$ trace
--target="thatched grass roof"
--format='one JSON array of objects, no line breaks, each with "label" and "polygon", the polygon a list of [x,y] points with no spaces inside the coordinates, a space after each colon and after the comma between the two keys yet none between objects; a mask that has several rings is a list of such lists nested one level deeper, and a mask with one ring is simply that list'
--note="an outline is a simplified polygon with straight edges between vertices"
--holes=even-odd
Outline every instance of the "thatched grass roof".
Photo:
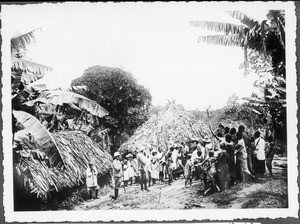
[{"label": "thatched grass roof", "polygon": [[165,152],[170,145],[170,144],[178,142],[179,143],[188,141],[192,138],[202,138],[207,135],[210,136],[210,131],[207,125],[201,121],[196,119],[191,113],[185,110],[182,106],[178,105],[173,102],[171,102],[163,108],[157,115],[153,115],[152,117],[136,130],[133,136],[126,142],[121,146],[119,150],[123,153],[130,152],[135,150],[140,147],[147,151],[151,151],[152,148],[160,148]]},{"label": "thatched grass roof", "polygon": [[[53,138],[57,145],[65,165],[64,167],[49,167],[46,161],[42,161],[32,158],[27,158],[21,157],[18,164],[15,165],[15,176],[19,184],[27,189],[31,193],[37,194],[38,197],[47,197],[47,193],[54,190],[59,191],[64,188],[76,186],[82,184],[85,177],[86,168],[88,167],[89,161],[93,161],[101,176],[109,172],[113,161],[111,155],[101,148],[99,144],[94,143],[91,139],[81,132],[77,131],[60,131],[62,132],[52,133]],[[33,150],[35,150],[33,146]]]}]

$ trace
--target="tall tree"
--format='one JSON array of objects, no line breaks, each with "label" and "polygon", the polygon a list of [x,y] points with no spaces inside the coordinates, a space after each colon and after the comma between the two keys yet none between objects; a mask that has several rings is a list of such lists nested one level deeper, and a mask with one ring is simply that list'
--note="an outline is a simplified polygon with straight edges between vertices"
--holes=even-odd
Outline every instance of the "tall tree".
[{"label": "tall tree", "polygon": [[[233,46],[242,47],[244,50],[244,62],[245,76],[249,70],[249,60],[250,62],[250,67],[256,71],[264,81],[260,84],[264,89],[264,98],[256,102],[262,102],[262,106],[267,107],[271,116],[275,136],[283,142],[286,143],[286,99],[285,82],[286,78],[285,61],[285,18],[283,10],[270,10],[266,16],[268,18],[261,23],[239,11],[226,11],[231,17],[240,21],[240,25],[229,23],[210,21],[194,21],[190,22],[191,25],[213,31],[217,31],[223,34],[217,35],[200,36],[199,41],[211,44],[216,44],[226,46]],[[254,67],[257,63],[258,58],[264,65],[260,68]],[[271,77],[267,78],[270,73]]]},{"label": "tall tree", "polygon": [[104,117],[102,120],[105,126],[110,129],[110,135],[112,138],[112,152],[116,150],[125,140],[124,136],[128,136],[132,135],[135,129],[148,119],[148,114],[150,107],[152,98],[150,93],[146,88],[141,85],[139,85],[133,75],[118,68],[114,68],[99,66],[94,66],[85,70],[84,74],[80,77],[72,81],[71,86],[80,86],[85,85],[89,89],[86,91],[81,91],[80,93],[93,100],[94,100],[105,107],[109,113],[109,116]]}]

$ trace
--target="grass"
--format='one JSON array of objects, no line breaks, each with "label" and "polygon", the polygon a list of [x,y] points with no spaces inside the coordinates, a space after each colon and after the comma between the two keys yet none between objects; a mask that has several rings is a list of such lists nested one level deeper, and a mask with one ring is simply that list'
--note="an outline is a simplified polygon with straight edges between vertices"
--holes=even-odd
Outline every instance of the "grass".
[{"label": "grass", "polygon": [[[56,208],[53,209],[56,210],[73,210],[75,206],[89,199],[90,197],[89,193],[87,192],[86,187],[82,187],[81,189],[77,189],[72,192],[70,196],[68,196],[65,198],[60,202],[58,204]],[[111,193],[111,189],[110,187],[106,185],[106,186],[100,188],[98,192],[98,196],[103,196],[109,194],[110,191]]]},{"label": "grass", "polygon": [[224,192],[216,193],[212,196],[212,202],[217,204],[218,207],[226,207],[233,201],[236,199],[236,195],[230,191],[222,191]]},{"label": "grass", "polygon": [[249,184],[245,183],[240,183],[233,186],[229,189],[225,191],[217,193],[212,194],[211,197],[211,201],[217,205],[217,207],[221,208],[225,208],[229,206],[233,201],[237,199],[237,192],[243,189],[244,188],[249,186]]},{"label": "grass", "polygon": [[262,185],[262,186],[258,191],[250,193],[247,197],[248,200],[244,203],[242,204],[242,208],[287,208],[288,206],[288,195],[287,186],[285,180],[272,180]]},{"label": "grass", "polygon": [[249,195],[249,200],[244,203],[243,202],[242,208],[287,208],[288,206],[287,199],[287,195],[279,193],[274,193],[267,191],[257,191],[259,192],[254,192]]}]

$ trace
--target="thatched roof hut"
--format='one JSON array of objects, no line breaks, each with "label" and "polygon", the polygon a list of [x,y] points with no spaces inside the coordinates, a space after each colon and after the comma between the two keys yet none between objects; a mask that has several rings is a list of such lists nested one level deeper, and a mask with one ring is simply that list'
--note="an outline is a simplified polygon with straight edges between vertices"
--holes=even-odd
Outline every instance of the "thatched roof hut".
[{"label": "thatched roof hut", "polygon": [[202,138],[207,135],[210,136],[210,131],[207,125],[201,121],[196,119],[192,114],[184,109],[183,106],[178,105],[173,102],[169,102],[158,114],[153,116],[141,126],[137,129],[132,137],[120,147],[119,151],[123,153],[130,152],[135,150],[140,147],[147,151],[151,151],[152,148],[160,148],[164,151],[171,146],[170,144],[178,142],[184,142],[188,141],[192,138]]},{"label": "thatched roof hut", "polygon": [[85,172],[88,166],[89,161],[93,161],[98,171],[100,176],[107,174],[110,170],[112,165],[112,156],[98,144],[94,142],[86,135],[79,131],[62,131],[51,134],[58,148],[58,150],[63,160],[64,166],[50,166],[46,159],[39,156],[32,156],[30,154],[21,151],[32,152],[43,151],[43,149],[37,149],[37,145],[29,143],[25,138],[22,143],[22,150],[19,150],[19,158],[14,170],[15,180],[22,188],[26,188],[27,191],[35,194],[39,197],[46,198],[48,193],[52,191],[59,191],[65,188],[77,186],[83,184],[85,176]]}]

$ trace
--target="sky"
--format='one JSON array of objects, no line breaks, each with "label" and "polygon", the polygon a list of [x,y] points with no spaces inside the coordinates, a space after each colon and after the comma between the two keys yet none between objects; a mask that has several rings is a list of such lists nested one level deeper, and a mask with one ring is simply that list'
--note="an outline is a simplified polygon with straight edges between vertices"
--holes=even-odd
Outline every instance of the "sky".
[{"label": "sky", "polygon": [[27,55],[34,61],[52,67],[53,71],[37,82],[45,83],[48,88],[67,88],[73,79],[80,77],[88,67],[98,65],[121,68],[131,73],[137,80],[138,84],[142,85],[149,90],[152,96],[152,104],[164,106],[169,100],[173,100],[187,109],[196,109],[203,110],[209,106],[213,109],[224,107],[229,97],[236,94],[240,97],[250,96],[253,91],[257,91],[253,85],[256,75],[251,75],[247,78],[243,76],[243,70],[239,69],[239,65],[243,62],[243,49],[236,47],[227,47],[198,43],[198,37],[202,35],[214,34],[205,30],[190,26],[189,21],[205,20],[220,21],[238,23],[238,21],[231,18],[224,10],[237,9],[260,21],[264,20],[270,5],[266,4],[237,4],[231,3],[215,5],[203,2],[198,3],[68,3],[52,4],[48,3],[28,5],[11,5],[3,7],[2,19],[5,30],[4,35],[10,37],[28,32],[41,26],[43,32],[37,36],[36,44],[28,48]]}]

